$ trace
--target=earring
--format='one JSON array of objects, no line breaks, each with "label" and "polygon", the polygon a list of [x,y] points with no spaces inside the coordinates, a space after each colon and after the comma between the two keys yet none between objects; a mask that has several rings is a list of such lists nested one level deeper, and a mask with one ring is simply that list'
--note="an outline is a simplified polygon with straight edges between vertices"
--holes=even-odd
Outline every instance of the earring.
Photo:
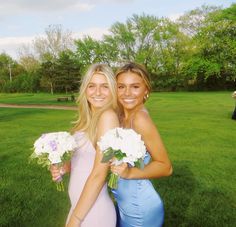
[{"label": "earring", "polygon": [[144,97],[145,102],[149,97],[149,94],[146,94]]}]

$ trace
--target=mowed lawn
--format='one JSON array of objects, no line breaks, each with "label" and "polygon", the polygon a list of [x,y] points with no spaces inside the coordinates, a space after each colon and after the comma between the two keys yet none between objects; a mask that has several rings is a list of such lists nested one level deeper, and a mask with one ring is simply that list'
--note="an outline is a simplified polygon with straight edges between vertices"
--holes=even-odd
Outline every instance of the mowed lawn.
[{"label": "mowed lawn", "polygon": [[[146,105],[159,130],[173,164],[174,173],[171,177],[153,180],[156,189],[164,201],[165,207],[165,226],[171,227],[176,226],[235,226],[236,220],[236,181],[235,177],[236,167],[236,122],[230,118],[235,104],[229,92],[180,92],[178,93],[153,93]],[[1,207],[0,226],[47,227],[63,227],[65,222],[70,205],[67,193],[57,192],[48,171],[36,165],[28,163],[28,158],[32,151],[33,142],[44,132],[61,131],[70,129],[72,121],[76,119],[76,111],[66,110],[23,109],[0,108],[0,169],[1,173],[0,184],[0,201]],[[50,95],[38,94],[42,96],[32,95],[29,103],[39,103],[45,95],[44,103],[50,103]],[[20,102],[20,98],[25,100],[26,94],[15,95],[16,103],[27,103],[27,101]],[[13,98],[4,94],[0,96],[0,104],[4,100]],[[68,176],[65,180],[66,188],[68,185]],[[38,101],[33,101],[35,96]]]},{"label": "mowed lawn", "polygon": [[[71,95],[73,94],[57,94],[39,93],[14,93],[10,94],[6,93],[0,93],[0,103],[7,104],[32,104],[51,105],[49,104],[56,105],[68,105],[70,106],[75,104],[75,103],[71,101]],[[65,101],[61,102],[56,100],[61,97],[67,97],[69,101]],[[76,97],[77,94],[75,92],[74,96]]]}]

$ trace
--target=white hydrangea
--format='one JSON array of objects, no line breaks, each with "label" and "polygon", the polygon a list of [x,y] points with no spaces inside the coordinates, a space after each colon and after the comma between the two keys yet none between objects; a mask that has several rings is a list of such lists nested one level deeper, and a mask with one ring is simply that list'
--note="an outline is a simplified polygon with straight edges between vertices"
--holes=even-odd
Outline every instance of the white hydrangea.
[{"label": "white hydrangea", "polygon": [[66,152],[68,152],[73,151],[76,147],[77,145],[75,140],[74,137],[67,132],[54,132],[52,133],[46,133],[41,135],[41,137],[36,140],[34,144],[34,152],[36,156],[39,156],[43,154],[48,154],[48,158],[52,165],[53,164],[58,163],[62,161],[61,159]]},{"label": "white hydrangea", "polygon": [[101,138],[98,142],[98,146],[104,153],[107,149],[111,148],[114,150],[121,150],[122,153],[126,154],[126,157],[119,161],[116,160],[114,164],[119,164],[123,162],[126,162],[134,166],[134,162],[138,161],[138,159],[144,159],[146,152],[146,148],[140,134],[138,134],[132,129],[115,128],[106,132]]}]

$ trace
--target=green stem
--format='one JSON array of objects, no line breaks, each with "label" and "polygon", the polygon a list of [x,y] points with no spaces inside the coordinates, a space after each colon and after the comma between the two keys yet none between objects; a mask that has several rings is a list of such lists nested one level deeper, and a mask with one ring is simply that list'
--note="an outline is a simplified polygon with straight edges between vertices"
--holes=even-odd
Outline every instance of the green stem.
[{"label": "green stem", "polygon": [[118,185],[118,175],[113,173],[111,173],[109,178],[108,185],[109,187],[113,189],[117,189]]},{"label": "green stem", "polygon": [[59,181],[61,182],[57,182],[56,185],[57,191],[61,191],[59,192],[63,191],[64,193],[64,186],[63,181]]}]

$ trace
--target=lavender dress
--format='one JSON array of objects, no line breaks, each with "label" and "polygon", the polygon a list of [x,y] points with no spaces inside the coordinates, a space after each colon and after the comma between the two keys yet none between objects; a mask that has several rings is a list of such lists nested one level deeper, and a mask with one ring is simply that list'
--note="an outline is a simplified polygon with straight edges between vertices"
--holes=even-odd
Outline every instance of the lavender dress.
[{"label": "lavender dress", "polygon": [[[88,177],[92,170],[95,157],[95,149],[92,144],[85,136],[83,132],[76,132],[74,135],[78,145],[78,149],[75,152],[72,158],[71,163],[71,169],[69,187],[69,195],[71,203],[71,208],[67,220],[68,221],[70,216],[78,201],[84,186]],[[85,218],[80,227],[92,227],[96,226],[107,227],[116,227],[116,213],[114,205],[108,193],[107,189],[107,185],[105,184],[100,193],[96,201]]]}]

